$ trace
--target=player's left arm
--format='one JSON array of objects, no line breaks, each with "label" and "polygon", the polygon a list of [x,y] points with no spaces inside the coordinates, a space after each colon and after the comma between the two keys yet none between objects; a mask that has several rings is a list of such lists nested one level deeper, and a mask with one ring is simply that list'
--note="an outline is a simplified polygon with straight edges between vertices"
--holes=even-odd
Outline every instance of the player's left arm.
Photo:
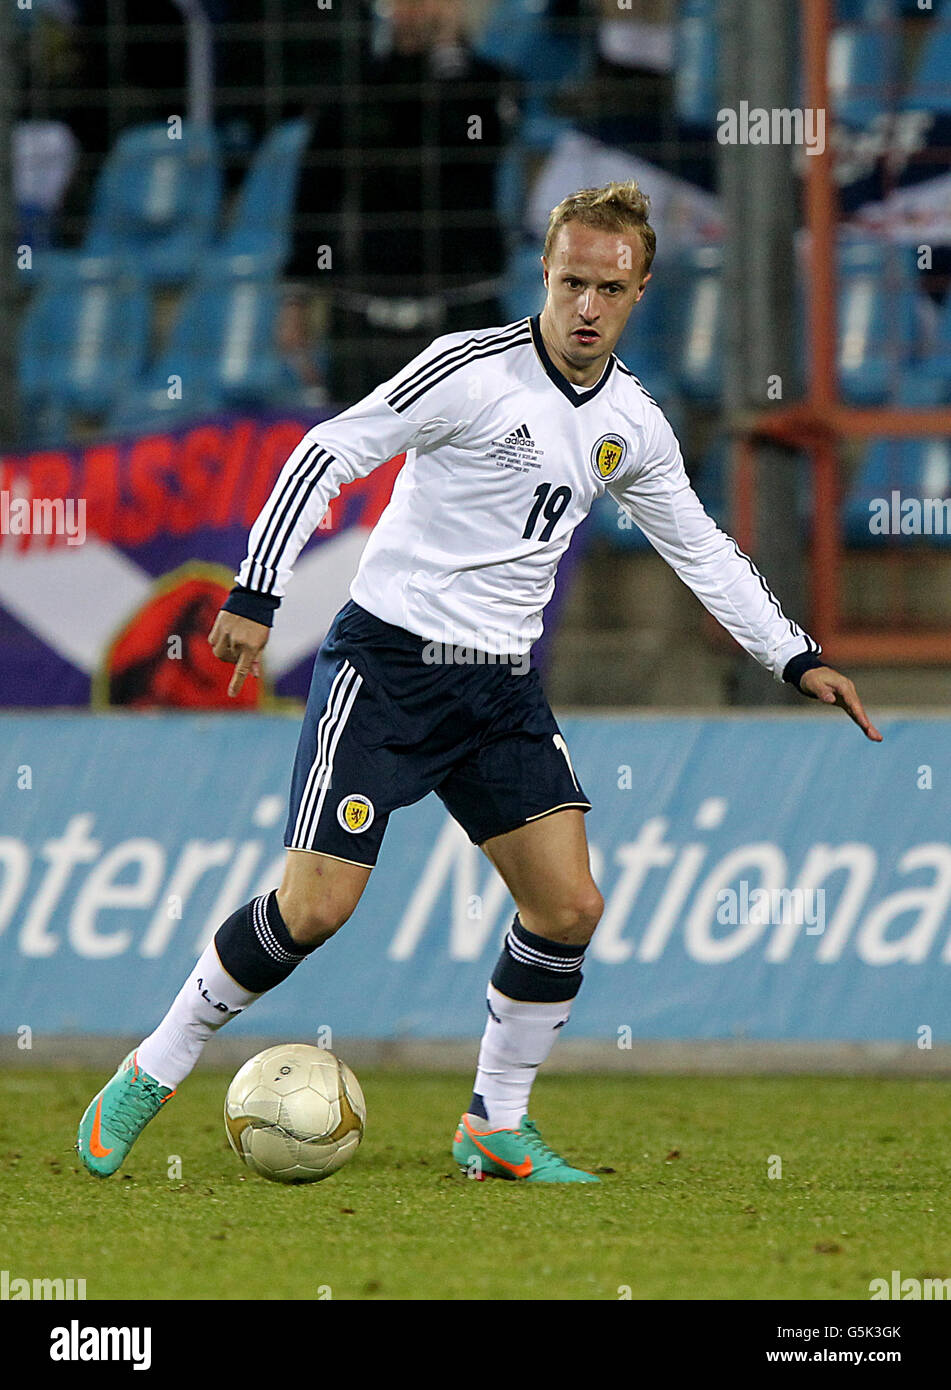
[{"label": "player's left arm", "polygon": [[819,643],[786,615],[755,565],[705,511],[688,479],[677,440],[662,413],[654,410],[645,422],[641,453],[628,470],[608,485],[610,493],[644,532],[649,541],[727,631],[777,679],[794,685],[802,694],[843,708],[871,741],[882,741],[882,734],[870,723],[852,680],[822,662]]}]

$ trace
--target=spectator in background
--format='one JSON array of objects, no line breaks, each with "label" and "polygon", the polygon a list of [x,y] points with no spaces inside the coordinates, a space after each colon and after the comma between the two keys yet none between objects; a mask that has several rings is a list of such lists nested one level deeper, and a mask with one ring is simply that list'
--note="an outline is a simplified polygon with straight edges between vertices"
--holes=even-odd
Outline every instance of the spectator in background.
[{"label": "spectator in background", "polygon": [[76,83],[101,95],[99,102],[84,103],[75,111],[72,123],[87,154],[103,155],[111,148],[119,132],[130,125],[165,120],[170,113],[186,114],[186,45],[182,10],[173,0],[76,0],[75,39],[80,62]]},{"label": "spectator in background", "polygon": [[[356,400],[398,369],[437,334],[504,321],[498,297],[507,249],[495,210],[497,167],[515,112],[513,78],[475,55],[463,34],[464,7],[460,0],[392,0],[382,43],[371,50],[369,25],[359,50],[342,66],[340,100],[322,102],[310,115],[315,131],[302,175],[297,207],[298,231],[290,274],[312,282],[324,273],[330,293],[330,391],[334,401]],[[320,272],[317,249],[329,246],[332,268]]]},{"label": "spectator in background", "polygon": [[370,22],[369,0],[338,0],[330,5],[319,5],[317,0],[281,0],[276,6],[265,0],[215,0],[215,119],[224,156],[228,192],[238,189],[257,146],[277,121],[307,114],[322,94],[340,82],[348,36]]},{"label": "spectator in background", "polygon": [[[689,130],[676,116],[674,92],[675,32],[680,0],[626,0],[622,9],[617,0],[593,0],[597,16],[595,69],[582,81],[567,87],[554,101],[554,110],[572,120],[582,133],[607,146],[645,158],[664,171],[712,192],[717,184],[712,131]],[[557,5],[583,7],[583,0],[551,0]]]},{"label": "spectator in background", "polygon": [[63,205],[67,190],[77,164],[78,144],[69,126],[60,121],[21,121],[13,129],[13,187],[18,219],[18,240],[35,249],[50,246],[56,217]]},{"label": "spectator in background", "polygon": [[[165,120],[170,113],[186,113],[186,54],[182,11],[173,0],[41,0],[34,0],[26,12],[31,16],[36,5],[35,28],[19,59],[28,78],[22,83],[23,114],[67,127],[72,137],[68,142],[70,177],[61,190],[65,239],[74,244],[81,241],[95,184],[103,163],[120,132],[130,125]],[[49,156],[51,146],[48,132],[43,139],[44,158]]]},{"label": "spectator in background", "polygon": [[615,75],[620,77],[631,72],[670,74],[674,64],[674,21],[676,17],[677,0],[630,0],[622,7],[614,0],[600,0],[597,33],[598,52],[606,67],[611,65],[620,71]]},{"label": "spectator in background", "polygon": [[[595,0],[595,69],[585,80],[566,89],[557,103],[558,110],[582,122],[585,133],[607,144],[623,146],[641,141],[654,142],[662,135],[663,117],[672,107],[672,77],[674,57],[674,24],[677,0],[628,0],[622,10],[616,0]],[[581,19],[582,0],[560,0],[561,7],[575,6]]]}]

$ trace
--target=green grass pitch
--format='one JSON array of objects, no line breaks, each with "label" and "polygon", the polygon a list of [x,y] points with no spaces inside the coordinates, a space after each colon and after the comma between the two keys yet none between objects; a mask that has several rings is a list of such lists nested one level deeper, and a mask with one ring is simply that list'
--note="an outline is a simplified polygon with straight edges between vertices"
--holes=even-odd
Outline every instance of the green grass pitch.
[{"label": "green grass pitch", "polygon": [[123,1172],[103,1182],[85,1174],[72,1148],[78,1116],[106,1078],[97,1073],[19,1069],[0,1073],[0,1265],[13,1276],[86,1278],[88,1299],[619,1299],[867,1299],[874,1277],[951,1277],[947,1082],[922,1080],[575,1076],[541,1075],[533,1096],[533,1115],[547,1140],[579,1165],[602,1173],[602,1184],[562,1188],[464,1179],[450,1160],[447,1147],[472,1083],[463,1075],[362,1073],[368,1108],[367,1137],[352,1164],[320,1184],[285,1188],[248,1172],[227,1147],[220,1113],[229,1074],[199,1070],[144,1133]]}]

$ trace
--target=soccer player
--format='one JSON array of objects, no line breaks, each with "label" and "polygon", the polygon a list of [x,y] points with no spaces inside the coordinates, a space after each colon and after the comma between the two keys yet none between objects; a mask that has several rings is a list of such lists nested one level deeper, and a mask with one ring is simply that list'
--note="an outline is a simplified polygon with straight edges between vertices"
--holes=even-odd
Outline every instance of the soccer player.
[{"label": "soccer player", "polygon": [[548,297],[540,315],[501,327],[441,337],[367,398],[309,431],[287,461],[250,535],[248,555],[208,638],[217,656],[235,666],[229,694],[254,675],[297,556],[341,487],[405,450],[390,503],[371,535],[350,591],[317,656],[293,774],[285,836],[286,866],[280,887],[242,906],[220,927],[156,1029],[124,1061],[81,1118],[77,1150],[89,1170],[103,1177],[117,1170],[143,1127],[175,1093],[213,1032],[287,977],[351,917],[374,866],[390,813],[434,791],[496,868],[518,907],[487,988],[487,1016],[472,1096],[454,1134],[452,1155],[466,1171],[530,1182],[595,1182],[544,1144],[528,1113],[532,1082],[568,1018],[603,902],[590,873],[584,819],[589,804],[528,656],[573,530],[607,489],[675,571],[751,655],[804,694],[845,709],[870,740],[879,741],[850,680],[823,663],[817,643],[787,617],[753,564],[707,515],[688,481],[678,444],[660,408],[613,351],[632,309],[646,291],[655,247],[647,197],[629,181],[577,192],[553,209],[541,260]]}]

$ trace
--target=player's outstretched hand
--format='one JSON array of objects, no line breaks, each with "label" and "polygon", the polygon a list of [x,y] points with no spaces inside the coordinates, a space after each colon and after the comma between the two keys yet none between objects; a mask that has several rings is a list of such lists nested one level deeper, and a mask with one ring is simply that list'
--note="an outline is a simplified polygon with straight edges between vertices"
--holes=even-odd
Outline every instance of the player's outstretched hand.
[{"label": "player's outstretched hand", "polygon": [[800,677],[799,686],[803,693],[824,703],[835,704],[844,709],[870,740],[877,742],[883,741],[883,736],[871,723],[866,714],[853,682],[841,673],[826,665],[808,670]]},{"label": "player's outstretched hand", "polygon": [[248,674],[260,677],[260,654],[267,642],[270,632],[270,627],[222,609],[217,616],[208,640],[216,656],[224,661],[235,665],[236,669],[229,684],[228,694],[232,699],[238,695]]}]

